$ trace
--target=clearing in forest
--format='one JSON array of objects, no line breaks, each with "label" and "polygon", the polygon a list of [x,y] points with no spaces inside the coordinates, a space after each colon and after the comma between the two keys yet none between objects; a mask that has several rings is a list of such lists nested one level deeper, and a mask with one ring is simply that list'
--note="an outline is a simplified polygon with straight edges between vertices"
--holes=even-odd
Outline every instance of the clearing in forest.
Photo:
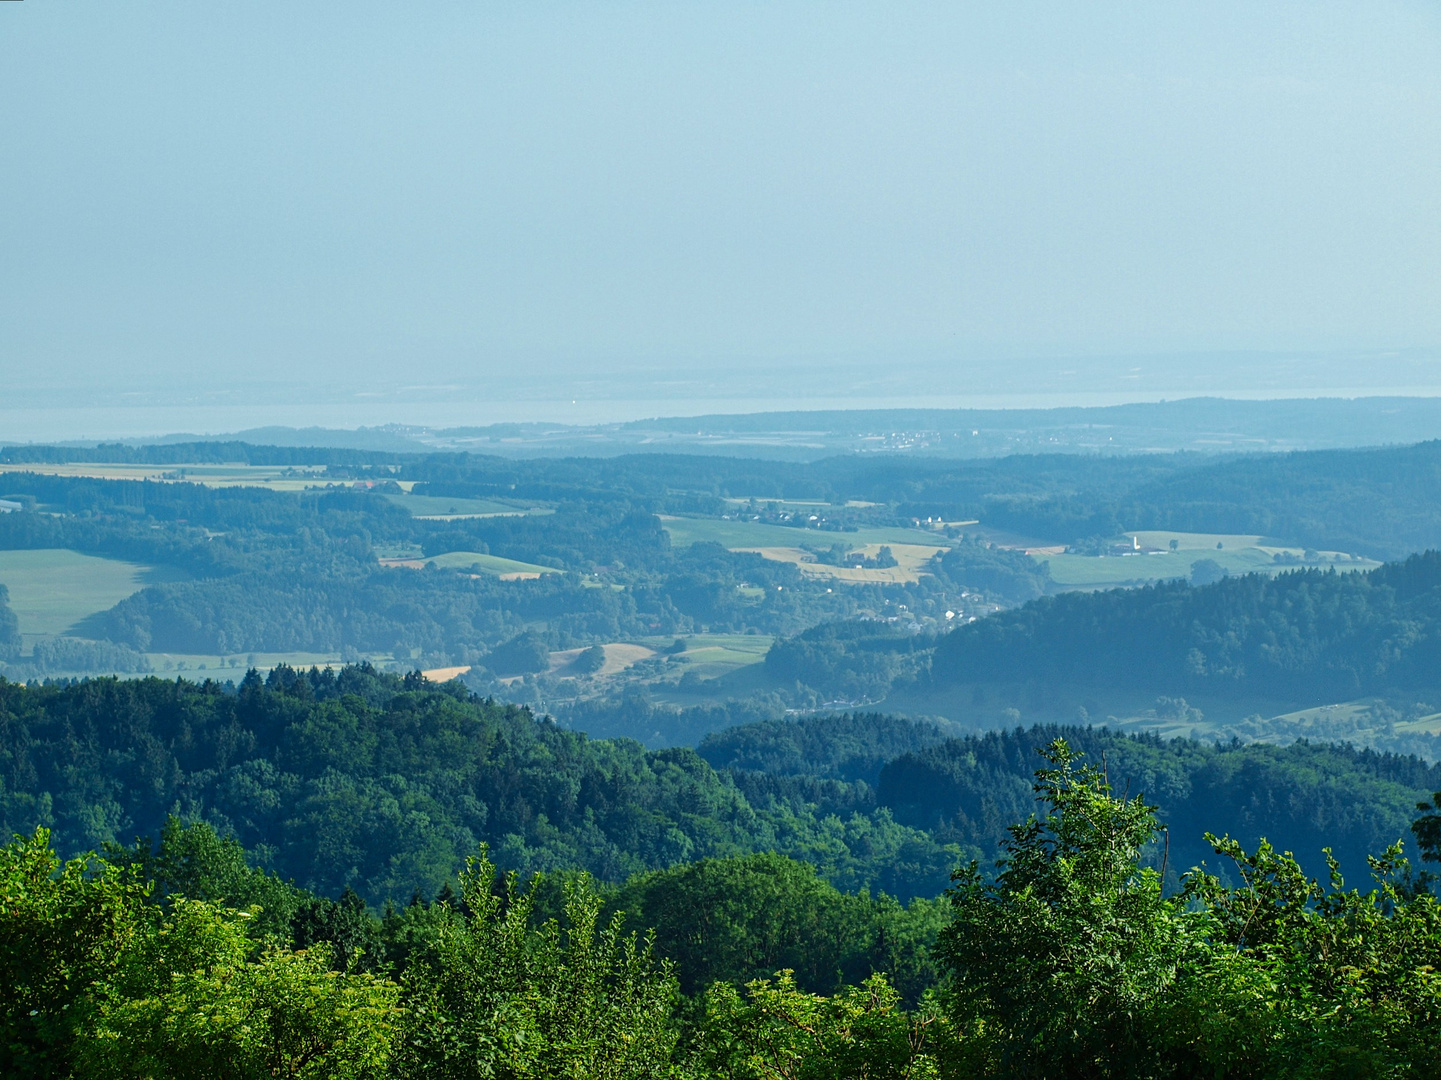
[{"label": "clearing in forest", "polygon": [[[633,643],[609,643],[602,646],[605,653],[605,664],[593,675],[606,676],[621,672],[641,661],[657,655],[657,651],[647,646]],[[549,673],[554,674],[566,674],[567,670],[587,647],[551,652],[549,660]]]},{"label": "clearing in forest", "polygon": [[547,574],[558,574],[563,572],[555,568],[490,555],[471,552],[450,552],[430,557],[408,558],[383,558],[379,560],[381,566],[423,569],[429,562],[442,569],[453,569],[498,577],[504,580],[535,579]]},{"label": "clearing in forest", "polygon": [[1052,580],[1064,588],[1103,588],[1191,576],[1191,565],[1201,559],[1212,560],[1232,576],[1258,572],[1272,574],[1308,566],[1346,570],[1369,570],[1380,564],[1375,561],[1336,551],[1309,551],[1300,547],[1282,545],[1261,536],[1238,534],[1209,534],[1162,531],[1139,531],[1112,538],[1114,550],[1104,555],[1035,552],[1032,556],[1048,565]]},{"label": "clearing in forest", "polygon": [[862,527],[853,532],[799,528],[748,521],[660,515],[660,519],[675,546],[684,547],[697,542],[714,542],[731,549],[785,547],[802,545],[823,546],[839,543],[861,546],[872,544],[945,545],[945,539],[937,533],[921,529],[897,527]]},{"label": "clearing in forest", "polygon": [[189,576],[176,568],[156,568],[122,560],[103,558],[63,549],[0,550],[0,583],[8,586],[11,608],[17,616],[20,632],[28,637],[63,634],[87,617],[103,612],[148,585],[159,581],[182,580]]},{"label": "clearing in forest", "polygon": [[794,564],[805,574],[850,583],[896,584],[916,582],[934,555],[947,549],[942,546],[910,544],[866,544],[857,546],[855,550],[862,556],[873,558],[878,555],[882,546],[888,546],[897,563],[893,568],[867,568],[854,565],[831,565],[818,562],[814,552],[800,547],[769,547],[737,548],[732,550],[757,553],[767,559]]}]

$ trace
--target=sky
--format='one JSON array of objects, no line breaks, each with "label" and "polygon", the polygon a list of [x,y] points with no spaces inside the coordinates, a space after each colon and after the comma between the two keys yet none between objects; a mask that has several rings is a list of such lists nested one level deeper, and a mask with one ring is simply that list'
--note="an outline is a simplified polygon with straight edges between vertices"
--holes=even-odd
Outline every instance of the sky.
[{"label": "sky", "polygon": [[197,402],[367,402],[378,410],[416,403],[612,400],[718,395],[769,401],[1026,393],[1120,394],[1162,394],[1187,387],[1255,394],[1288,380],[1326,389],[1441,391],[1441,8],[1433,2],[903,3],[326,3],[220,5],[29,0],[0,6],[0,372],[12,407],[92,406]]}]

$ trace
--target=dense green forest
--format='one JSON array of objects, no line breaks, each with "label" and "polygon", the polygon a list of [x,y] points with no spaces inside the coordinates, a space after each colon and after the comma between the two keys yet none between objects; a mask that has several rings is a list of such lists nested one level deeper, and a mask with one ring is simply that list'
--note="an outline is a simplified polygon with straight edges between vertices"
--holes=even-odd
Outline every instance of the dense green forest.
[{"label": "dense green forest", "polygon": [[1441,555],[1434,550],[1363,574],[1301,569],[1271,578],[1255,574],[1222,580],[1199,589],[1174,581],[1145,588],[1048,597],[955,630],[937,645],[932,671],[937,682],[1032,681],[1054,685],[1151,688],[1166,692],[1204,691],[1220,695],[1269,694],[1336,700],[1391,691],[1436,692],[1441,686]]},{"label": "dense green forest", "polygon": [[1148,739],[1082,728],[1020,730],[957,737],[935,724],[858,714],[762,721],[714,733],[697,748],[647,751],[631,740],[592,739],[514,706],[476,698],[454,682],[441,686],[354,666],[335,671],[276,669],[265,681],[252,672],[237,687],[211,682],[97,679],[50,687],[0,683],[0,824],[6,836],[44,826],[66,854],[158,834],[169,814],[206,822],[238,840],[284,878],[331,896],[349,887],[374,905],[439,891],[478,844],[488,843],[498,864],[521,872],[585,869],[607,882],[704,858],[776,852],[810,863],[838,889],[883,891],[904,900],[939,895],[957,858],[993,856],[1009,822],[1027,814],[1034,747],[1059,735],[1108,762],[1119,788],[1146,794],[1189,840],[1177,839],[1175,873],[1205,854],[1195,844],[1199,827],[1218,828],[1251,842],[1264,834],[1312,866],[1326,842],[1349,869],[1405,830],[1411,807],[1441,786],[1441,768],[1410,758],[1334,746],[1233,744]]},{"label": "dense green forest", "polygon": [[333,894],[349,886],[374,903],[438,891],[480,842],[489,842],[500,864],[521,871],[584,868],[606,881],[703,857],[776,850],[811,862],[840,887],[882,890],[905,897],[937,895],[961,849],[897,824],[874,800],[862,800],[842,816],[821,813],[798,792],[780,791],[753,805],[733,782],[688,748],[649,752],[630,740],[591,740],[514,706],[476,699],[454,682],[437,689],[418,676],[381,675],[366,667],[300,673],[281,667],[263,681],[252,672],[237,688],[175,680],[92,680],[65,686],[32,687],[0,682],[0,827],[6,835],[44,825],[67,852],[156,833],[169,813],[206,821],[265,856],[275,870],[307,887]]},{"label": "dense green forest", "polygon": [[[166,464],[222,462],[325,468],[332,480],[414,481],[416,493],[455,497],[496,496],[556,502],[642,502],[654,512],[722,512],[724,498],[819,500],[839,509],[849,500],[875,502],[903,520],[935,514],[949,520],[973,519],[1061,542],[1140,529],[1249,533],[1278,537],[1297,544],[1392,558],[1441,543],[1441,522],[1434,510],[1441,441],[1408,446],[1250,455],[1026,455],[970,461],[889,455],[841,455],[810,463],[666,454],[638,454],[609,458],[510,459],[465,453],[417,454],[222,443],[93,448],[8,447],[0,450],[0,462],[108,461]],[[4,486],[47,503],[66,502],[42,493],[74,485],[57,478],[11,473]],[[156,484],[90,481],[82,487],[132,490],[109,501],[132,506],[165,497],[148,493]]]},{"label": "dense green forest", "polygon": [[[63,862],[43,828],[0,849],[0,1068],[21,1077],[732,1077],[1151,1077],[1434,1076],[1437,1067],[1441,906],[1394,843],[1371,860],[1371,886],[1349,886],[1333,863],[1323,886],[1270,844],[1205,836],[1227,876],[1192,871],[1175,890],[1150,858],[1167,834],[1144,796],[1116,792],[1106,773],[1056,738],[1030,786],[1037,810],[1009,827],[993,871],[962,865],[944,902],[911,904],[836,892],[805,867],[772,854],[706,861],[638,875],[612,890],[585,876],[503,877],[482,849],[451,887],[374,916],[351,892],[333,900],[312,895],[250,865],[240,844],[171,818],[157,839]],[[1422,856],[1435,859],[1438,815],[1426,803],[1414,829]]]}]

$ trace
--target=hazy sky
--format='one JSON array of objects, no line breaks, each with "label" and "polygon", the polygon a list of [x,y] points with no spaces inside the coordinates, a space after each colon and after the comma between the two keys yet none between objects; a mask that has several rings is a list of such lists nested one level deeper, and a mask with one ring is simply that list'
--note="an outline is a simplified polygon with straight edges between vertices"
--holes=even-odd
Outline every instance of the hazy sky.
[{"label": "hazy sky", "polygon": [[885,363],[936,357],[958,370],[995,357],[1438,347],[1441,336],[1441,4],[1421,3],[878,3],[177,4],[29,0],[0,7],[0,375],[22,386],[38,378],[114,386],[129,381],[538,381],[568,373],[675,364],[680,369],[815,368],[833,354]]}]

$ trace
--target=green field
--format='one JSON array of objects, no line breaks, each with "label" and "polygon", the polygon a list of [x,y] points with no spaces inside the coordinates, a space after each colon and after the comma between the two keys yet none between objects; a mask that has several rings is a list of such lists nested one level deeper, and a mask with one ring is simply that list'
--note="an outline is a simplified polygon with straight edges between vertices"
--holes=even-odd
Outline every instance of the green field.
[{"label": "green field", "polygon": [[[697,634],[686,638],[687,650],[677,656],[684,665],[681,670],[692,671],[707,679],[717,678],[742,668],[762,662],[774,639],[767,635],[715,634]],[[665,637],[635,639],[638,643],[662,652],[673,643],[674,638]]]},{"label": "green field", "polygon": [[416,517],[465,517],[510,516],[549,513],[553,511],[518,503],[478,498],[458,498],[409,494],[389,494],[384,497],[389,501],[407,510]]},{"label": "green field", "polygon": [[831,532],[715,518],[701,518],[662,516],[661,520],[674,545],[680,548],[698,542],[716,542],[727,548],[790,547],[809,545],[827,547],[838,542],[855,546],[869,544],[916,544],[937,546],[949,543],[941,533],[907,528],[862,528],[855,532]]},{"label": "green field", "polygon": [[479,554],[471,552],[450,552],[425,560],[434,563],[438,568],[466,570],[495,575],[519,573],[536,574],[557,574],[563,572],[555,568],[508,559],[486,554]]},{"label": "green field", "polygon": [[16,465],[0,465],[0,473],[20,471],[34,472],[47,475],[89,477],[112,480],[180,481],[214,487],[261,487],[279,491],[299,491],[335,483],[322,467],[251,466],[242,464],[200,464],[144,465],[95,463],[66,463],[60,464],[27,463]]},{"label": "green field", "polygon": [[9,588],[11,608],[17,616],[21,633],[29,637],[62,634],[87,617],[104,611],[149,584],[159,581],[182,579],[188,575],[172,568],[152,568],[129,562],[95,557],[64,549],[0,550],[0,582]]},{"label": "green field", "polygon": [[[1127,535],[1137,537],[1143,546],[1163,548],[1163,552],[1128,555],[1093,556],[1068,554],[1036,556],[1037,560],[1047,564],[1052,578],[1058,585],[1070,588],[1101,588],[1137,582],[1189,577],[1192,564],[1202,558],[1212,559],[1233,575],[1257,572],[1272,574],[1298,568],[1293,565],[1278,564],[1273,557],[1279,553],[1303,556],[1302,549],[1264,545],[1262,536],[1160,532],[1142,532]],[[1367,570],[1380,564],[1370,560],[1344,561],[1321,563],[1342,570]],[[1168,550],[1171,539],[1177,540],[1177,551]],[[1328,559],[1337,553],[1323,552]]]}]

